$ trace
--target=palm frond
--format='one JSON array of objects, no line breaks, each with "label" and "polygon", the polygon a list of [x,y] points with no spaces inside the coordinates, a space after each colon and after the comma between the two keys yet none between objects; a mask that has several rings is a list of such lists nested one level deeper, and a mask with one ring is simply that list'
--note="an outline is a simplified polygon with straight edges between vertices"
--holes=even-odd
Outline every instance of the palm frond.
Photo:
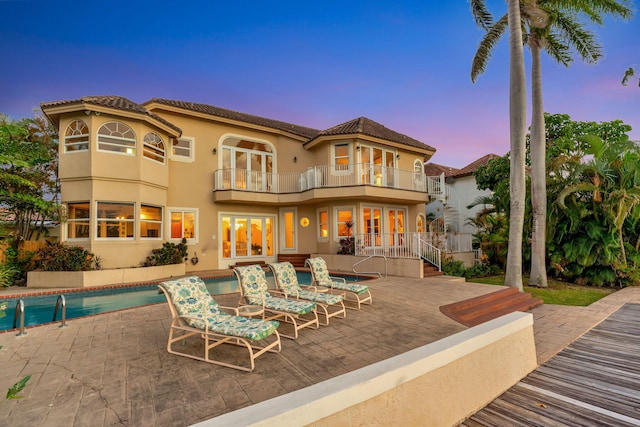
[{"label": "palm frond", "polygon": [[508,21],[507,20],[507,15],[505,15],[493,24],[495,25],[490,27],[480,43],[472,61],[471,76],[472,82],[475,82],[478,76],[484,72],[494,49],[504,33],[506,29]]},{"label": "palm frond", "polygon": [[480,27],[486,31],[493,25],[493,16],[489,11],[484,0],[470,0],[470,8],[475,21],[476,25]]},{"label": "palm frond", "polygon": [[597,43],[595,39],[595,35],[590,31],[585,28],[583,24],[579,23],[568,16],[564,14],[559,14],[554,22],[554,28],[558,30],[566,43],[575,49],[582,60],[590,64],[595,64],[602,58],[602,46]]}]

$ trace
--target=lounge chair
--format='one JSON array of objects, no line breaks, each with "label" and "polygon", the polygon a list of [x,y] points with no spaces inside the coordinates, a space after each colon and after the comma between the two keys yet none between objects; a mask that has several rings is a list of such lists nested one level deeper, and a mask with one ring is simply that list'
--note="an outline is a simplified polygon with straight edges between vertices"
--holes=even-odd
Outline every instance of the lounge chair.
[{"label": "lounge chair", "polygon": [[331,317],[339,316],[342,318],[346,318],[346,309],[343,301],[344,295],[333,294],[326,292],[318,292],[316,287],[304,287],[299,284],[297,278],[296,270],[290,262],[269,263],[268,265],[273,273],[278,290],[283,293],[285,297],[311,301],[316,302],[319,314],[324,315],[325,321],[324,325],[328,325]]},{"label": "lounge chair", "polygon": [[[368,286],[354,283],[347,283],[344,278],[330,276],[325,260],[320,257],[308,258],[304,264],[310,268],[312,277],[312,285],[327,287],[334,291],[345,292],[345,302],[354,303],[359,310],[362,304],[372,304],[372,296]],[[348,306],[348,308],[353,308]]]},{"label": "lounge chair", "polygon": [[293,325],[293,335],[286,335],[281,332],[280,335],[287,338],[296,339],[300,329],[313,326],[317,329],[319,326],[319,321],[316,308],[316,303],[273,296],[269,292],[265,273],[262,267],[258,265],[251,265],[249,266],[238,266],[233,269],[234,273],[238,279],[240,291],[240,304],[242,304],[262,307],[262,317],[267,320],[278,319],[282,319],[282,321]]},{"label": "lounge chair", "polygon": [[[226,313],[222,308],[233,310],[237,314],[237,309],[220,306],[212,297],[203,281],[199,277],[193,276],[159,283],[159,288],[166,296],[172,316],[167,347],[169,353],[249,372],[253,371],[255,366],[254,359],[267,352],[279,352],[281,348],[280,336],[277,330],[280,322],[255,319]],[[250,367],[215,360],[210,357],[210,350],[222,344],[231,344],[244,347],[249,351]],[[190,337],[195,337],[204,341],[204,357],[177,351],[172,348],[172,344],[178,341],[185,340]],[[262,341],[262,345],[255,344]]]}]

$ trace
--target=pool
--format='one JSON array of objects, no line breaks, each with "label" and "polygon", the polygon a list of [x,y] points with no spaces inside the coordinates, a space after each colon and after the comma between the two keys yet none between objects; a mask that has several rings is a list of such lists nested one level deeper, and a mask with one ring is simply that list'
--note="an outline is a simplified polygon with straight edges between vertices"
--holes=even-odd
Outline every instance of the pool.
[{"label": "pool", "polygon": [[[66,302],[66,318],[70,319],[152,304],[166,302],[165,296],[159,292],[156,284],[64,293]],[[25,309],[25,326],[33,326],[51,322],[59,294],[52,294],[43,296],[23,297]],[[212,295],[239,292],[237,279],[233,277],[204,279],[209,291]],[[20,298],[0,299],[0,306],[6,305],[5,316],[0,318],[0,331],[13,329],[14,312]],[[311,277],[309,272],[297,272],[299,283],[311,283]],[[267,272],[267,279],[270,287],[274,287],[272,274]],[[356,277],[347,277],[347,281],[357,281]],[[56,320],[62,319],[59,311]],[[365,279],[360,275],[360,280]]]}]

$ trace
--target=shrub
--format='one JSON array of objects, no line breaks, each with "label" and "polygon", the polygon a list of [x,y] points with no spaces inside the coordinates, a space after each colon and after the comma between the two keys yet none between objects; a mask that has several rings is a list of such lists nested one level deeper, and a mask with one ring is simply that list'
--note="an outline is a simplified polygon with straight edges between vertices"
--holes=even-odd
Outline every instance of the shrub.
[{"label": "shrub", "polygon": [[49,271],[87,271],[95,269],[94,267],[96,258],[94,254],[80,247],[67,245],[60,243],[51,243],[39,250],[35,256],[34,266],[36,270]]},{"label": "shrub", "polygon": [[141,264],[146,267],[153,266],[158,266],[175,264],[179,264],[187,259],[187,250],[186,239],[183,239],[181,243],[177,244],[169,242],[165,242],[161,248],[152,250],[152,254]]},{"label": "shrub", "polygon": [[353,237],[348,237],[340,239],[340,250],[336,254],[353,255],[355,254],[355,241]]},{"label": "shrub", "polygon": [[485,263],[476,264],[467,268],[462,261],[456,261],[449,257],[442,260],[442,270],[446,275],[464,277],[467,279],[479,277],[484,277],[499,274],[501,271],[498,266]]},{"label": "shrub", "polygon": [[0,287],[8,287],[13,285],[15,281],[19,278],[21,274],[21,270],[12,264],[7,262],[7,263],[0,264]]}]

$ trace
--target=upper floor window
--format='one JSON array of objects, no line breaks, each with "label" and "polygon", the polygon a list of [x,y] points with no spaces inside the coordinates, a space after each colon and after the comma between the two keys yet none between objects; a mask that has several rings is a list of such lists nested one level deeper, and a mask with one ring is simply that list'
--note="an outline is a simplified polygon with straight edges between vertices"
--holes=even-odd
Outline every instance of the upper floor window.
[{"label": "upper floor window", "polygon": [[89,148],[89,128],[83,120],[78,119],[70,123],[66,130],[64,141],[65,152],[82,151],[87,151]]},{"label": "upper floor window", "polygon": [[422,161],[418,159],[417,158],[414,162],[414,173],[417,174],[423,174],[424,172],[424,166]]},{"label": "upper floor window", "polygon": [[114,121],[103,124],[98,131],[98,150],[120,153],[128,155],[136,155],[136,136],[132,129],[127,125],[123,123]]},{"label": "upper floor window", "polygon": [[176,160],[187,161],[193,161],[194,155],[193,156],[194,148],[194,139],[187,137],[182,137],[175,140],[172,147],[172,159]]},{"label": "upper floor window", "polygon": [[333,146],[334,153],[333,157],[334,169],[336,171],[344,171],[349,170],[350,158],[350,148],[348,143],[340,143]]},{"label": "upper floor window", "polygon": [[161,163],[164,163],[165,157],[165,148],[163,140],[157,134],[150,132],[145,135],[143,139],[143,153],[144,157],[154,160]]}]

